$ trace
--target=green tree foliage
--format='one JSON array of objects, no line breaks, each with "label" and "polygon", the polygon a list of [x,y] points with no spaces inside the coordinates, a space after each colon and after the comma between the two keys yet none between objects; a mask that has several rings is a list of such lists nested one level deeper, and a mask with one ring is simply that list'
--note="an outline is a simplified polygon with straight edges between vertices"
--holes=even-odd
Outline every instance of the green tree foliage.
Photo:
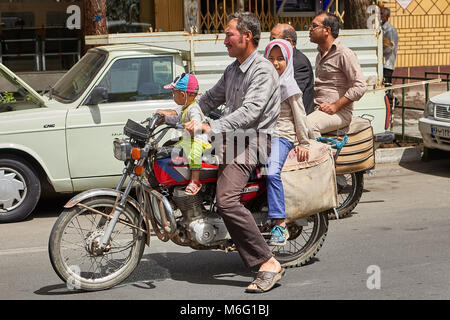
[{"label": "green tree foliage", "polygon": [[2,104],[7,103],[16,102],[16,100],[13,93],[7,92],[6,91],[1,94],[0,95],[0,101]]}]

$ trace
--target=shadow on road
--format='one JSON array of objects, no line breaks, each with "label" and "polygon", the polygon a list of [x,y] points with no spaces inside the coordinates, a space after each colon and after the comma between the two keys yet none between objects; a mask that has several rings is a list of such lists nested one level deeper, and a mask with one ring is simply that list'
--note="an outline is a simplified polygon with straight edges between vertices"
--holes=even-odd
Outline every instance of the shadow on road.
[{"label": "shadow on road", "polygon": [[419,161],[400,163],[399,165],[403,168],[416,172],[431,175],[443,177],[450,178],[450,159],[438,159],[440,160],[423,161]]},{"label": "shadow on road", "polygon": [[[219,285],[239,287],[246,287],[251,281],[255,274],[244,266],[240,258],[238,253],[228,253],[216,251],[195,251],[190,253],[172,252],[161,252],[149,254],[144,254],[138,266],[130,276],[121,284],[109,290],[116,289],[126,285],[130,285],[142,289],[154,289],[158,287],[158,282],[169,279],[191,283],[217,286]],[[38,295],[51,296],[78,294],[82,291],[69,290],[65,284],[50,285],[33,292]],[[235,278],[241,276],[248,278],[244,280],[235,280]]]},{"label": "shadow on road", "polygon": [[84,292],[80,291],[69,290],[66,285],[66,284],[61,283],[63,284],[52,285],[46,286],[42,288],[35,291],[33,292],[38,295],[51,296],[74,295],[79,294]]},{"label": "shadow on road", "polygon": [[65,195],[57,195],[49,196],[40,199],[36,207],[32,213],[25,221],[29,221],[34,219],[45,218],[58,217],[62,211],[64,206],[67,202],[67,201],[71,199],[73,195],[63,194]]},{"label": "shadow on road", "polygon": [[[237,252],[228,253],[221,251],[207,251],[195,251],[187,253],[177,252],[160,252],[148,254],[144,254],[138,266],[130,276],[124,282],[109,290],[119,289],[124,286],[131,286],[145,290],[162,288],[158,283],[168,279],[187,283],[209,285],[214,287],[221,286],[246,288],[256,275],[257,268],[251,269],[246,268]],[[77,291],[69,290],[65,284],[57,284],[44,287],[34,292],[38,295],[50,296],[78,294],[82,291]],[[320,260],[314,257],[308,264],[309,265]]]}]

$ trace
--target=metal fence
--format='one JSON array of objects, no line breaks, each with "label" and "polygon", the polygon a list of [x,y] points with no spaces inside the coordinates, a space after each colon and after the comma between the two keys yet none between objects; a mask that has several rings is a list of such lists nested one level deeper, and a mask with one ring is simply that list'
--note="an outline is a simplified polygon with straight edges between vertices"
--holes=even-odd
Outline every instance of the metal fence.
[{"label": "metal fence", "polygon": [[[275,0],[253,0],[249,1],[237,0],[205,0],[200,2],[200,33],[222,33],[226,27],[228,15],[240,9],[252,12],[257,16],[261,24],[262,31],[270,31],[277,23],[290,23],[297,31],[306,31],[311,23],[315,14],[310,14],[310,16],[289,16],[283,17],[276,14]],[[325,10],[334,13],[342,20],[344,15],[343,8],[343,1],[335,0],[330,0]],[[322,11],[323,8],[316,8],[316,13]],[[321,1],[316,3],[322,4]]]},{"label": "metal fence", "polygon": [[[396,79],[401,80],[400,88],[401,92],[401,97],[397,100],[399,104],[395,105],[395,98],[393,104],[394,102],[393,108],[397,108],[401,109],[401,137],[403,141],[406,137],[405,129],[406,125],[406,110],[423,111],[425,106],[430,98],[430,85],[435,84],[441,82],[446,82],[447,91],[450,91],[450,73],[436,72],[425,72],[424,77],[415,77],[393,76],[392,79]],[[424,89],[424,98],[422,107],[412,106],[406,104],[406,92],[407,84],[411,81],[416,81],[411,86],[423,85]],[[432,75],[439,76],[437,77],[429,77]],[[443,79],[440,77],[442,76],[446,77]]]}]

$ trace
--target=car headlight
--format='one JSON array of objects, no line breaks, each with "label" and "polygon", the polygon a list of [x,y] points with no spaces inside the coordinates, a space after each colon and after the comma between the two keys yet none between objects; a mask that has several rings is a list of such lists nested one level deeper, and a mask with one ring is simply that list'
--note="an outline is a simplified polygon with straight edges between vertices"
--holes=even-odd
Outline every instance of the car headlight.
[{"label": "car headlight", "polygon": [[434,116],[434,110],[435,104],[430,101],[428,101],[425,107],[424,112],[424,117],[433,116]]},{"label": "car headlight", "polygon": [[119,160],[121,161],[125,161],[131,158],[131,153],[132,147],[128,140],[121,140],[116,138],[113,142],[113,147],[114,157]]}]

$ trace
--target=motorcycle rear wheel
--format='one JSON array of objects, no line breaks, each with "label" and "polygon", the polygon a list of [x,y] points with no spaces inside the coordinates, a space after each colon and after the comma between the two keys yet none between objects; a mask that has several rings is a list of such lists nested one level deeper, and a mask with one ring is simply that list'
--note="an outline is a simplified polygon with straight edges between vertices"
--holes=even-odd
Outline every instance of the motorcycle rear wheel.
[{"label": "motorcycle rear wheel", "polygon": [[[356,172],[348,174],[337,175],[338,199],[338,206],[336,209],[340,218],[343,218],[349,215],[355,208],[359,202],[362,195],[364,184],[364,172]],[[329,219],[332,220],[336,218],[335,213],[329,214]]]},{"label": "motorcycle rear wheel", "polygon": [[[69,289],[92,291],[104,290],[113,287],[125,280],[134,270],[138,264],[145,248],[145,236],[143,232],[120,222],[116,224],[110,239],[111,248],[105,252],[101,250],[96,246],[99,242],[107,225],[106,219],[99,214],[79,206],[75,206],[62,212],[52,229],[49,241],[49,255],[52,266],[57,274],[67,285]],[[100,196],[86,200],[83,204],[106,214],[110,214],[114,208],[115,198]],[[139,212],[127,205],[118,219],[134,226],[139,226]]]},{"label": "motorcycle rear wheel", "polygon": [[298,226],[295,222],[287,224],[290,236],[285,246],[277,246],[271,247],[275,258],[281,263],[282,267],[288,268],[291,267],[298,267],[307,264],[318,252],[324,243],[328,229],[328,210],[311,216],[307,218],[308,224],[307,226]]}]

